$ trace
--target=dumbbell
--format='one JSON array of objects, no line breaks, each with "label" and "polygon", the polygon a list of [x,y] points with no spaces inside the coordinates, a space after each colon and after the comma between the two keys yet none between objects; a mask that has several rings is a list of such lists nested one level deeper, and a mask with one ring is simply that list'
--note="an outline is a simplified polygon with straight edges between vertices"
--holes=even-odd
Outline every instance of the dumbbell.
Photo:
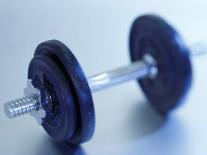
[{"label": "dumbbell", "polygon": [[30,63],[28,71],[28,83],[25,91],[25,97],[8,102],[4,106],[5,112],[10,119],[27,113],[31,113],[43,127],[49,135],[58,141],[62,141],[68,144],[79,144],[90,140],[94,132],[95,124],[95,115],[93,102],[91,93],[131,80],[136,79],[141,87],[145,95],[149,102],[156,111],[162,115],[166,115],[183,101],[190,87],[192,80],[192,69],[190,61],[191,53],[180,36],[174,28],[163,19],[155,15],[143,15],[135,20],[131,28],[129,41],[131,64],[108,72],[104,72],[87,78],[77,60],[69,48],[58,40],[50,40],[39,44]]}]

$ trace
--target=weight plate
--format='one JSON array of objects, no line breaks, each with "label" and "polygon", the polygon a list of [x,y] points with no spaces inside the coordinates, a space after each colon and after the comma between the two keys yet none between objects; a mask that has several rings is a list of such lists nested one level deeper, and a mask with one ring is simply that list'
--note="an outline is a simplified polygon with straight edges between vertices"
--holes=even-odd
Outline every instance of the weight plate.
[{"label": "weight plate", "polygon": [[[72,92],[72,96],[70,96],[73,98],[76,109],[77,116],[76,129],[74,134],[71,138],[66,140],[67,143],[73,144],[77,144],[82,143],[89,140],[92,136],[94,132],[95,124],[95,115],[92,97],[90,89],[88,85],[87,80],[78,62],[75,57],[69,49],[62,43],[56,40],[50,40],[40,44],[36,49],[34,57],[39,56],[47,57],[51,59],[61,70],[68,82],[68,87],[69,85]],[[67,99],[71,97],[66,96],[63,96],[65,100],[69,100]]]},{"label": "weight plate", "polygon": [[142,59],[146,54],[150,54],[155,60],[157,64],[158,72],[155,78],[147,77],[138,81],[144,93],[149,101],[156,110],[161,114],[165,114],[175,107],[181,103],[183,99],[186,95],[189,88],[191,84],[192,78],[192,71],[189,54],[189,50],[187,49],[185,44],[176,30],[165,21],[159,17],[154,15],[145,15],[136,19],[133,24],[131,29],[130,36],[130,54],[132,62]]},{"label": "weight plate", "polygon": [[[45,56],[37,55],[31,60],[29,67],[28,78],[32,80],[33,85],[40,90],[41,94],[41,99],[43,107],[46,112],[46,116],[43,120],[43,126],[49,135],[59,141],[65,141],[66,139],[70,139],[73,135],[76,129],[77,122],[76,109],[74,102],[73,95],[67,80],[62,72],[54,62]],[[45,102],[47,99],[45,98],[51,98],[49,102]],[[67,96],[67,99],[64,97]]]}]

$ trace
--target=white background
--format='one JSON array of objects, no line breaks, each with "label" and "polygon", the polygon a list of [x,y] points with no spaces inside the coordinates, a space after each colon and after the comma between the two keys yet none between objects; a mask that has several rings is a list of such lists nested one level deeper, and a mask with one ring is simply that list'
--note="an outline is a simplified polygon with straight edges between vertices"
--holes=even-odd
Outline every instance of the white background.
[{"label": "white background", "polygon": [[64,42],[75,54],[87,75],[91,75],[103,71],[125,65],[129,63],[128,45],[128,35],[132,21],[139,15],[149,13],[154,13],[163,17],[175,26],[183,36],[187,44],[207,39],[207,23],[206,14],[207,3],[203,0],[176,0],[172,1],[160,0],[153,1],[147,0],[143,1],[139,0],[104,0],[100,1],[90,0],[85,1],[75,0],[37,0],[33,1],[23,0],[2,0],[0,3],[0,101],[1,105],[0,112],[0,154],[5,155],[56,155],[69,154],[92,155],[121,154],[160,155],[199,155],[207,153],[207,124],[206,120],[207,116],[207,56],[203,56],[192,59],[194,74],[193,84],[183,105],[171,113],[168,119],[163,119],[150,107],[140,89],[135,82],[130,82],[93,95],[95,105],[97,122],[95,135],[92,140],[75,149],[67,149],[53,142],[41,127],[35,121],[30,115],[13,120],[8,119],[4,116],[3,109],[4,102],[23,95],[23,89],[26,85],[28,64],[32,57],[36,46],[41,42],[50,39],[57,39]]}]

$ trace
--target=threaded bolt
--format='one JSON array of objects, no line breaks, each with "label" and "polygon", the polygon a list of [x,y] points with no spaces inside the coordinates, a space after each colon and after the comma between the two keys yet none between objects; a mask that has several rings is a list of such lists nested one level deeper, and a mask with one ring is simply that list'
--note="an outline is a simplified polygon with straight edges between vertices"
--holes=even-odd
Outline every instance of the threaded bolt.
[{"label": "threaded bolt", "polygon": [[36,94],[34,95],[32,95],[17,99],[9,102],[4,105],[4,109],[7,116],[7,117],[12,118],[17,117],[23,115],[27,113],[31,113],[32,111],[36,111],[42,109],[42,107],[40,99],[40,95]]}]

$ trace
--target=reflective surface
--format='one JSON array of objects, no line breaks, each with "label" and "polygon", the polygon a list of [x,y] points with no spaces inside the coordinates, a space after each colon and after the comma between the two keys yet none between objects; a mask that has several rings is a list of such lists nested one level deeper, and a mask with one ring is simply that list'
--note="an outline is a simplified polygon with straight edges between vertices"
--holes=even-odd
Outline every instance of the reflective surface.
[{"label": "reflective surface", "polygon": [[140,61],[133,63],[132,63],[127,66],[116,69],[91,76],[88,79],[88,81],[90,89],[92,92],[96,92],[115,85],[132,80],[140,79],[145,78],[151,78],[155,77],[157,73],[157,69],[155,60],[153,60],[152,56],[148,55],[147,57],[151,60],[144,60],[144,58]]},{"label": "reflective surface", "polygon": [[54,142],[36,122],[30,115],[25,116],[12,120],[5,117],[3,110],[3,103],[13,98],[21,97],[27,81],[27,71],[29,62],[33,56],[36,45],[45,40],[54,38],[63,41],[75,54],[87,75],[93,75],[102,71],[108,70],[129,64],[128,43],[128,34],[131,23],[136,16],[144,13],[153,12],[161,15],[173,24],[181,33],[188,43],[207,39],[206,23],[206,1],[199,0],[195,1],[184,0],[182,1],[163,1],[159,0],[155,2],[149,0],[143,1],[120,1],[116,0],[96,1],[92,0],[86,1],[51,1],[47,0],[43,1],[38,0],[34,1],[18,0],[10,1],[4,0],[0,2],[0,17],[1,21],[0,38],[1,42],[0,71],[0,101],[2,108],[0,108],[0,154],[4,155],[67,155],[72,154],[95,155],[117,154],[118,155],[132,154],[151,155],[191,155],[206,154],[207,134],[206,135],[207,125],[205,119],[207,116],[207,94],[206,96],[207,84],[206,76],[207,56],[193,58],[194,70],[194,76],[193,85],[186,101],[184,101],[183,105],[174,111],[165,119],[159,116],[150,106],[145,99],[141,91],[135,82],[130,82],[93,95],[96,110],[97,122],[95,135],[91,141],[78,147],[71,147],[67,148]]}]

